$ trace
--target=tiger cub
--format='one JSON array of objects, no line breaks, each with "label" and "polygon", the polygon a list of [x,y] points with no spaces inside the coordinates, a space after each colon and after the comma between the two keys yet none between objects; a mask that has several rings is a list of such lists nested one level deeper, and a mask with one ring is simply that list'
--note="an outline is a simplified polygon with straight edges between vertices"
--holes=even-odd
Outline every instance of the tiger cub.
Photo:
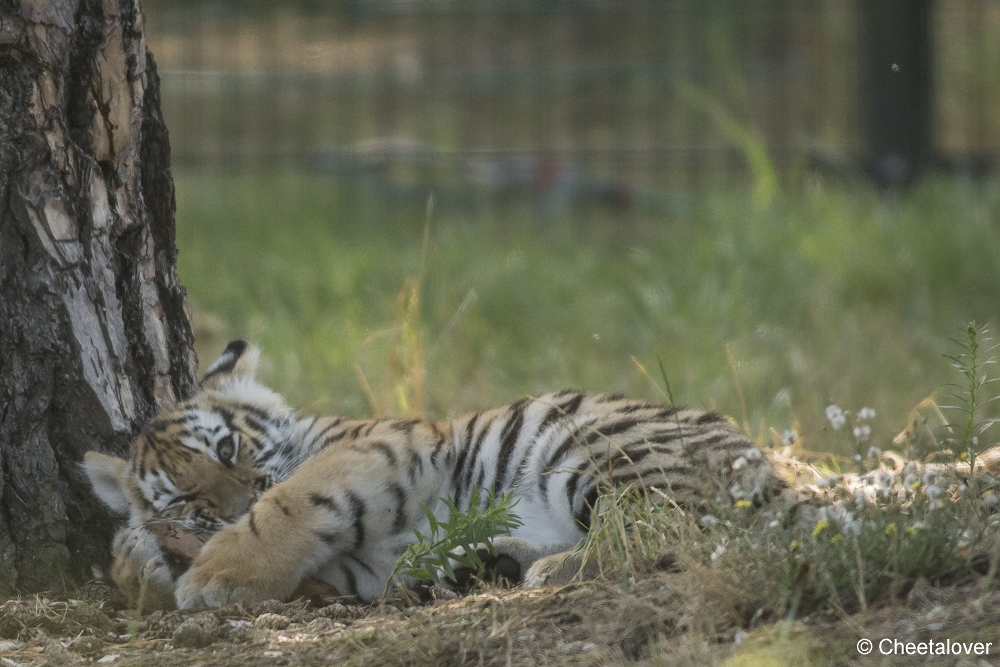
[{"label": "tiger cub", "polygon": [[[115,580],[131,587],[142,576],[162,599],[174,595],[179,608],[199,608],[288,597],[305,578],[316,577],[344,593],[367,599],[383,591],[399,557],[414,540],[414,527],[427,533],[426,505],[440,518],[448,517],[442,496],[467,510],[473,488],[513,494],[521,526],[495,541],[496,552],[516,562],[516,576],[529,584],[545,582],[565,562],[562,556],[585,536],[601,481],[657,488],[681,507],[703,508],[714,502],[762,501],[783,486],[765,456],[727,420],[715,413],[577,391],[564,391],[518,400],[510,405],[443,421],[298,416],[278,395],[253,380],[260,351],[242,341],[233,341],[206,373],[195,395],[153,419],[132,445],[128,461],[89,451],[83,463],[98,496],[112,509],[129,515],[129,525],[115,537]],[[177,581],[144,524],[168,518],[215,532]]]}]

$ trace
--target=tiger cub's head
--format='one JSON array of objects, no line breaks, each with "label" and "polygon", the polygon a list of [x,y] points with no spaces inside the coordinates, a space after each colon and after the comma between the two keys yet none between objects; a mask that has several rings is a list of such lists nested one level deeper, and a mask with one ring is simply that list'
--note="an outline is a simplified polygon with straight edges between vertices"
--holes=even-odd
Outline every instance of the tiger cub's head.
[{"label": "tiger cub's head", "polygon": [[291,410],[278,395],[254,381],[260,350],[239,339],[230,343],[220,358],[205,373],[194,396],[175,405],[151,420],[133,443],[127,460],[88,451],[82,464],[99,498],[115,512],[129,515],[132,526],[159,519],[179,520],[182,524],[214,530],[240,517],[273,481],[266,462],[288,445],[294,420]]}]

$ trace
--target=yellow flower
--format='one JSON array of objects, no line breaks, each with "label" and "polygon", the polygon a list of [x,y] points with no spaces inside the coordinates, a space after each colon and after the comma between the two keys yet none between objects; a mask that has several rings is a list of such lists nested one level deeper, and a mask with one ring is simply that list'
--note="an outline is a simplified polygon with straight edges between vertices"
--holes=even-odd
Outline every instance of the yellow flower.
[{"label": "yellow flower", "polygon": [[828,527],[829,523],[827,519],[823,518],[818,521],[815,526],[812,532],[812,536],[815,537],[825,529]]},{"label": "yellow flower", "polygon": [[906,533],[910,534],[914,534],[918,531],[917,530],[916,526],[912,525],[909,525],[905,530]]},{"label": "yellow flower", "polygon": [[967,459],[968,457],[968,453],[966,452],[961,452],[958,458],[963,461]]},{"label": "yellow flower", "polygon": [[987,496],[994,495],[994,491],[992,489],[988,489],[981,494],[981,497],[986,498]]},{"label": "yellow flower", "polygon": [[739,500],[736,504],[737,509],[738,508],[745,508],[750,507],[752,506],[752,502],[747,500]]},{"label": "yellow flower", "polygon": [[884,533],[888,535],[896,534],[898,531],[897,527],[895,523],[891,523],[885,528]]},{"label": "yellow flower", "polygon": [[789,548],[790,550],[794,550],[798,548],[800,543],[796,540],[794,540],[790,543]]},{"label": "yellow flower", "polygon": [[831,538],[831,543],[837,543],[843,540],[844,539],[844,535],[840,533],[838,533]]}]

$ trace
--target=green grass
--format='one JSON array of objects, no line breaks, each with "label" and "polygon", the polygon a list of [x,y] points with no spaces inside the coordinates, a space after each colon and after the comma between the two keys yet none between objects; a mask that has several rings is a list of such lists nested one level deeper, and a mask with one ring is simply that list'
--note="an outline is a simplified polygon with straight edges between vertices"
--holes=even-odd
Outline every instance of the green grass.
[{"label": "green grass", "polygon": [[[1000,188],[932,181],[898,197],[812,180],[766,207],[751,207],[748,193],[732,192],[703,196],[686,213],[667,218],[596,211],[558,218],[538,218],[524,205],[464,211],[441,205],[432,215],[428,256],[420,296],[419,330],[425,369],[422,385],[424,413],[437,417],[507,402],[519,395],[567,386],[661,398],[658,390],[631,358],[652,369],[662,360],[677,402],[717,408],[743,423],[754,437],[794,427],[808,448],[847,450],[830,435],[822,412],[831,401],[850,411],[868,405],[879,413],[873,441],[888,442],[918,402],[954,378],[943,353],[966,321],[995,325],[1000,307]],[[179,273],[194,306],[200,360],[210,363],[231,336],[256,340],[265,350],[262,379],[303,409],[358,416],[372,413],[355,365],[379,395],[387,395],[400,372],[387,362],[400,343],[398,298],[406,280],[420,274],[424,206],[388,206],[321,177],[196,175],[177,172]]]}]

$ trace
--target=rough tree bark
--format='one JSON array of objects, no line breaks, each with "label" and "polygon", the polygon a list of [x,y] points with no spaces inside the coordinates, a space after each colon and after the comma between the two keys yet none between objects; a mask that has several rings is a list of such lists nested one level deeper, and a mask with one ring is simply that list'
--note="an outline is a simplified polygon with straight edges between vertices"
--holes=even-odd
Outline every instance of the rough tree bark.
[{"label": "rough tree bark", "polygon": [[167,132],[160,113],[159,84],[154,62],[146,48],[139,0],[0,0],[0,465],[0,594],[65,588],[93,576],[94,567],[106,564],[113,523],[92,495],[77,463],[90,448],[121,454],[150,416],[191,389],[196,365],[185,293],[175,276],[174,205]]}]

